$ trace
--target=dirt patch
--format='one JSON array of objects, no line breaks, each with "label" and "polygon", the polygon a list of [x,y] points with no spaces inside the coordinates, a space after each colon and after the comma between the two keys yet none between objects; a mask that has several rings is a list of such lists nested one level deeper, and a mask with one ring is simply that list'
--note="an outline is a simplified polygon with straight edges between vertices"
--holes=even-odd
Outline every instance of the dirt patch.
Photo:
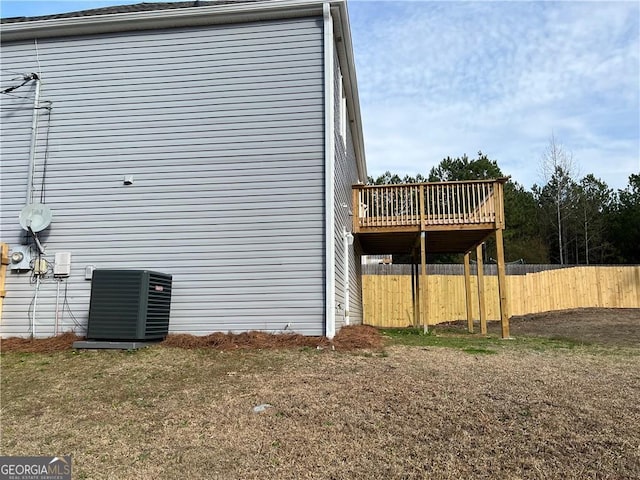
[{"label": "dirt patch", "polygon": [[[306,336],[294,333],[274,334],[257,331],[244,332],[239,334],[217,332],[206,336],[197,336],[185,334],[171,334],[160,344],[164,346],[191,349],[208,348],[225,351],[241,349],[279,349],[307,347],[312,348],[331,348],[342,351],[362,349],[380,349],[383,345],[383,337],[375,327],[361,325],[343,327],[331,341],[323,336]],[[47,353],[72,349],[73,342],[84,339],[72,333],[67,333],[58,336],[42,339],[8,338],[0,340],[0,352],[14,352]]]},{"label": "dirt patch", "polygon": [[[626,347],[640,345],[640,309],[581,308],[559,311],[555,311],[510,317],[510,332],[513,337],[524,336],[538,337],[567,340],[572,342]],[[467,321],[455,321],[453,322],[441,323],[432,327],[434,331],[467,331]],[[489,321],[487,327],[489,335],[500,336],[501,331],[500,321]],[[480,331],[479,321],[475,320],[474,329],[476,333]]]},{"label": "dirt patch", "polygon": [[[577,309],[512,317],[510,323],[512,336],[537,336],[551,338],[567,339],[577,342],[623,346],[640,346],[640,309],[599,309]],[[499,322],[493,322],[488,326],[491,333],[499,333]]]}]

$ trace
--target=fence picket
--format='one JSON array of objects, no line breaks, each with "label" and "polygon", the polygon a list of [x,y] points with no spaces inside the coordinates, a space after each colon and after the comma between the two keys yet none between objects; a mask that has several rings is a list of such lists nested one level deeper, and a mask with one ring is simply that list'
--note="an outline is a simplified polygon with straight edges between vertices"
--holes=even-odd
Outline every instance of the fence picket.
[{"label": "fence picket", "polygon": [[[509,306],[511,315],[522,315],[554,310],[595,307],[616,308],[640,308],[640,266],[621,266],[617,267],[595,266],[583,266],[541,271],[524,275],[507,275],[507,290],[509,297]],[[376,267],[397,267],[397,265],[364,265],[362,280],[363,299],[366,324],[383,327],[404,327],[411,324],[412,303],[410,265],[409,274],[375,275],[366,273]],[[466,320],[466,303],[463,274],[440,274],[428,273],[427,286],[429,306],[428,315],[429,324],[460,320]],[[500,319],[497,277],[488,267],[484,277],[486,296],[487,318],[492,321]],[[477,304],[477,288],[473,287],[474,318],[478,319]],[[429,265],[427,269],[436,269],[435,265]],[[472,286],[477,281],[472,276]],[[569,295],[567,285],[571,286]]]}]

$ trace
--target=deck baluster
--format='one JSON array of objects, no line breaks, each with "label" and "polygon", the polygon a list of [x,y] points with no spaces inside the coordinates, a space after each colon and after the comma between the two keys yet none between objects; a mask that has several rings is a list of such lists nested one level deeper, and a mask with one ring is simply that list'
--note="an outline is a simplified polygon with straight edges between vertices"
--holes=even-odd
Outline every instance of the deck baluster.
[{"label": "deck baluster", "polygon": [[358,213],[356,219],[358,227],[372,228],[425,227],[441,225],[446,226],[461,226],[479,224],[484,225],[501,221],[501,217],[497,209],[501,208],[501,199],[496,197],[503,194],[500,188],[501,184],[496,184],[492,181],[463,181],[459,182],[444,182],[404,185],[360,186],[354,186],[353,201],[359,204],[353,206],[353,211]]}]

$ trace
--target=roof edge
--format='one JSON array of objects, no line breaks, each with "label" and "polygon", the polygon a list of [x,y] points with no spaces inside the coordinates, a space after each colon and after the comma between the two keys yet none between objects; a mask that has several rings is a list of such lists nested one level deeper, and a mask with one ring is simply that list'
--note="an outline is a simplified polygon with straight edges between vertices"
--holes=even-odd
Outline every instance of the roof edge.
[{"label": "roof edge", "polygon": [[38,20],[26,22],[4,23],[0,25],[0,38],[2,42],[34,39],[122,32],[128,31],[197,26],[296,17],[322,15],[322,0],[266,0],[247,3],[213,5],[185,8],[133,12],[115,13],[100,15]]}]

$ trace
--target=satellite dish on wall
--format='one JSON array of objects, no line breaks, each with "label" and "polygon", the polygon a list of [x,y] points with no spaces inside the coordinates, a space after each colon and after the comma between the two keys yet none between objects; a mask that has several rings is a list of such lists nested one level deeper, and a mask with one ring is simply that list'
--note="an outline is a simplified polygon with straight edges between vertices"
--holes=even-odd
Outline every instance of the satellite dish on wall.
[{"label": "satellite dish on wall", "polygon": [[51,224],[52,214],[50,208],[44,204],[38,203],[34,203],[25,206],[20,213],[20,225],[25,230],[35,232],[39,232],[47,228]]}]

